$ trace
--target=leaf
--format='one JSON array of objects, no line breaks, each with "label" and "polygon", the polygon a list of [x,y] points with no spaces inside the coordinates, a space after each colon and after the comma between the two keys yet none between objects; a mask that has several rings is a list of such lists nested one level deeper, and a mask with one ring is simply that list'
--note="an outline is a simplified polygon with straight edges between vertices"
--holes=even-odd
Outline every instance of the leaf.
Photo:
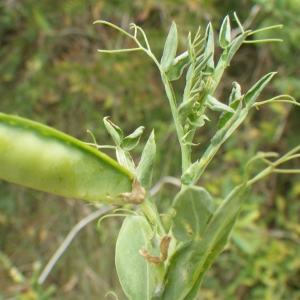
[{"label": "leaf", "polygon": [[231,41],[231,33],[230,20],[228,14],[224,19],[223,21],[220,29],[219,40],[220,47],[224,49],[227,48]]},{"label": "leaf", "polygon": [[209,23],[206,29],[206,42],[204,54],[204,59],[205,61],[208,56],[210,57],[207,61],[206,67],[207,65],[206,71],[208,72],[212,72],[214,69],[214,35],[212,25],[213,24]]},{"label": "leaf", "polygon": [[169,71],[173,63],[176,56],[177,48],[178,44],[178,40],[177,27],[174,21],[173,21],[168,35],[166,41],[164,48],[163,53],[161,60],[161,66],[163,71],[165,72]]},{"label": "leaf", "polygon": [[193,181],[197,173],[197,169],[199,164],[199,161],[197,161],[191,165],[185,172],[181,177],[181,180],[182,184],[186,185],[190,185]]},{"label": "leaf", "polygon": [[[229,49],[228,52],[224,52],[227,54],[225,54],[226,66],[229,66],[231,60],[235,54],[247,37],[251,31],[247,30],[249,31],[246,31],[240,35],[232,41],[231,45],[229,45]],[[223,53],[222,56],[223,58]],[[226,49],[225,51],[227,51]]]},{"label": "leaf", "polygon": [[218,256],[225,246],[229,235],[245,200],[249,194],[250,190],[246,185],[241,185],[236,188],[230,194],[221,204],[211,218],[201,239],[193,240],[180,244],[168,261],[167,269],[163,281],[155,292],[155,300],[185,300],[193,299],[202,281],[204,275],[211,265],[214,259]]},{"label": "leaf", "polygon": [[134,131],[134,132],[123,139],[122,146],[123,149],[129,151],[135,148],[138,144],[141,136],[145,128],[144,126],[141,126]]},{"label": "leaf", "polygon": [[[169,81],[173,81],[179,79],[182,74],[184,69],[190,64],[190,58],[187,56],[183,58],[179,60],[179,61],[172,65],[169,71],[167,71],[167,76],[169,80]],[[176,59],[175,60],[176,62]]]},{"label": "leaf", "polygon": [[113,139],[117,146],[120,146],[122,142],[123,138],[123,132],[118,126],[113,123],[108,119],[110,117],[104,117],[103,120],[105,126],[107,130]]},{"label": "leaf", "polygon": [[135,167],[133,160],[128,151],[124,150],[120,147],[117,147],[116,149],[116,153],[117,159],[120,165],[127,169],[129,171],[133,174],[137,173],[136,172]]},{"label": "leaf", "polygon": [[192,142],[193,136],[193,134],[194,130],[189,130],[189,131],[185,133],[181,139],[182,144],[185,145],[196,146],[200,144],[196,144]]},{"label": "leaf", "polygon": [[148,263],[146,259],[140,255],[139,251],[144,247],[153,255],[158,256],[160,255],[159,250],[155,249],[151,246],[151,241],[153,234],[151,228],[144,217],[140,216],[128,216],[124,221],[117,240],[115,260],[118,276],[122,287],[127,297],[132,300],[150,299],[155,287],[157,275],[155,266]]},{"label": "leaf", "polygon": [[241,98],[242,94],[241,93],[241,87],[237,82],[233,82],[232,84],[233,86],[232,91],[229,98],[229,105],[231,106],[232,103],[236,101],[236,100]]},{"label": "leaf", "polygon": [[[234,114],[234,113],[229,112],[225,112],[221,114],[219,118],[218,127],[219,130],[222,129]],[[240,103],[241,103],[242,97],[239,97],[241,98],[235,100],[235,101],[230,104],[230,106],[235,112],[238,108]]]},{"label": "leaf", "polygon": [[192,112],[194,105],[196,102],[198,98],[198,94],[195,94],[195,95],[186,101],[180,104],[180,105],[178,108],[178,115],[179,121],[182,125],[186,120],[187,118]]},{"label": "leaf", "polygon": [[189,124],[196,127],[201,127],[205,125],[205,120],[208,120],[209,122],[209,118],[205,115],[200,115],[196,120],[192,121],[189,118],[188,120]]},{"label": "leaf", "polygon": [[229,136],[228,132],[232,129],[231,128],[235,123],[238,119],[240,115],[242,106],[242,102],[241,101],[237,103],[239,104],[234,114],[226,120],[224,116],[224,118],[222,121],[225,123],[216,133],[212,138],[211,141],[212,146],[218,147],[219,146],[223,143],[225,142],[225,141]]},{"label": "leaf", "polygon": [[232,108],[220,102],[216,99],[210,95],[208,95],[207,98],[207,102],[206,102],[209,108],[214,111],[228,112],[232,113],[236,112]]},{"label": "leaf", "polygon": [[188,35],[187,39],[187,43],[188,55],[190,60],[193,65],[195,61],[196,60],[194,47],[191,40],[191,32],[189,32]]},{"label": "leaf", "polygon": [[194,75],[195,77],[200,76],[201,71],[202,71],[207,64],[208,60],[212,57],[213,53],[214,52],[211,52],[206,55],[206,56],[203,60],[199,60],[199,62],[196,66],[194,73]]},{"label": "leaf", "polygon": [[156,148],[154,132],[153,130],[143,150],[142,154],[141,159],[137,168],[137,177],[141,185],[147,190],[149,190],[151,186],[153,171],[154,166],[156,158]]},{"label": "leaf", "polygon": [[190,93],[193,83],[194,70],[194,66],[195,65],[191,64],[188,69],[186,76],[186,82],[184,91],[183,102],[184,102],[190,98]]},{"label": "leaf", "polygon": [[271,72],[262,77],[246,94],[244,98],[245,103],[248,108],[251,108],[260,94],[264,87],[266,86],[276,73],[277,72]]},{"label": "leaf", "polygon": [[213,202],[211,197],[209,193],[202,187],[191,186],[179,192],[176,196],[174,200],[173,207],[175,209],[176,213],[172,220],[172,230],[174,237],[178,240],[182,242],[186,242],[192,239],[198,239],[202,236],[211,217],[213,213]]}]

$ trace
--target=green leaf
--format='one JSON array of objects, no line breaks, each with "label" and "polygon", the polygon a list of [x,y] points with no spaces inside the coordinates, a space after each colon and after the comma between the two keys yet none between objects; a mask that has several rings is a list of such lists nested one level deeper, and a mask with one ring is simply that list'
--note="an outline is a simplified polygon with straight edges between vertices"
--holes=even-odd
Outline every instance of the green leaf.
[{"label": "green leaf", "polygon": [[163,53],[161,60],[161,66],[163,71],[165,72],[169,71],[172,66],[173,63],[176,56],[177,48],[178,44],[178,40],[177,27],[174,21],[173,21],[168,35],[166,41],[164,48]]},{"label": "green leaf", "polygon": [[105,126],[107,130],[118,147],[119,146],[120,146],[123,140],[123,132],[118,126],[113,123],[108,119],[110,117],[104,117],[103,120]]},{"label": "green leaf", "polygon": [[196,127],[201,127],[205,125],[205,120],[208,120],[209,122],[209,118],[205,115],[201,114],[203,115],[200,115],[197,119],[192,121],[189,118],[188,120],[189,124]]},{"label": "green leaf", "polygon": [[136,129],[133,133],[123,139],[122,146],[122,148],[128,151],[130,151],[135,148],[138,144],[140,140],[140,138],[145,128],[144,126],[140,126],[140,127]]},{"label": "green leaf", "polygon": [[212,25],[213,24],[209,23],[206,29],[206,42],[204,54],[204,59],[205,61],[208,56],[210,57],[207,61],[206,67],[207,65],[206,71],[208,72],[212,72],[214,69],[214,35]]},{"label": "green leaf", "polygon": [[200,76],[201,71],[204,69],[207,64],[209,59],[212,57],[213,53],[214,52],[211,52],[207,54],[203,59],[198,61],[198,63],[197,63],[195,68],[194,75],[195,77]]},{"label": "green leaf", "polygon": [[202,281],[204,275],[211,265],[214,260],[220,253],[226,245],[229,235],[235,223],[239,213],[245,200],[249,194],[250,190],[246,185],[240,185],[232,191],[228,197],[221,204],[211,218],[201,239],[193,240],[180,244],[168,261],[167,269],[163,281],[155,292],[155,300],[185,300],[193,299]]},{"label": "green leaf", "polygon": [[155,287],[155,283],[157,279],[157,275],[155,266],[148,263],[148,261],[143,257],[139,253],[143,246],[154,256],[160,256],[159,250],[153,248],[151,244],[151,240],[153,236],[152,230],[145,218],[141,216],[128,216],[124,221],[117,240],[115,260],[118,276],[122,287],[128,299],[133,300],[150,299]]},{"label": "green leaf", "polygon": [[133,174],[137,173],[136,172],[134,162],[128,151],[125,150],[120,147],[117,147],[116,149],[116,153],[117,159],[120,165],[127,169],[129,171]]},{"label": "green leaf", "polygon": [[171,67],[166,73],[167,76],[169,81],[173,81],[178,79],[180,78],[182,74],[184,69],[190,64],[190,59],[187,52],[186,52],[181,55],[175,58],[174,62]]},{"label": "green leaf", "polygon": [[155,164],[156,156],[156,148],[154,132],[153,130],[143,150],[140,162],[137,168],[137,176],[138,180],[143,187],[148,191],[151,186],[152,179],[154,164]]},{"label": "green leaf", "polygon": [[193,84],[194,68],[194,64],[191,64],[188,69],[186,76],[186,82],[184,91],[183,102],[187,101],[190,97],[190,92]]},{"label": "green leaf", "polygon": [[187,39],[187,43],[188,55],[190,60],[193,65],[196,59],[195,54],[195,50],[191,40],[191,32],[189,32],[188,35]]},{"label": "green leaf", "polygon": [[229,66],[231,60],[235,54],[247,37],[251,31],[250,30],[246,31],[240,35],[232,41],[231,45],[229,45],[229,49],[227,53],[227,49],[225,50],[226,52],[221,56],[225,55],[226,65],[227,66]]},{"label": "green leaf", "polygon": [[180,104],[180,105],[178,108],[178,115],[179,121],[182,125],[186,120],[187,118],[192,112],[194,105],[196,102],[198,98],[198,94],[195,94],[195,95],[186,101]]},{"label": "green leaf", "polygon": [[234,113],[235,111],[235,110],[228,106],[220,102],[216,99],[210,95],[207,96],[207,101],[206,103],[211,110],[216,111],[227,112]]},{"label": "green leaf", "polygon": [[219,39],[219,43],[221,48],[226,49],[230,43],[231,41],[231,33],[230,20],[228,14],[224,19],[220,29]]},{"label": "green leaf", "polygon": [[[219,118],[218,127],[219,130],[222,129],[231,118],[234,114],[234,113],[229,112],[225,112],[221,114]],[[242,97],[239,98],[233,101],[230,105],[230,106],[235,112],[238,109],[240,102],[241,104]]]},{"label": "green leaf", "polygon": [[233,82],[232,84],[233,86],[232,91],[229,98],[229,105],[231,106],[232,103],[236,101],[236,100],[241,98],[242,94],[241,96],[241,87],[237,82]]},{"label": "green leaf", "polygon": [[186,185],[190,185],[193,181],[197,173],[198,165],[199,165],[199,161],[196,161],[191,165],[181,177],[181,180],[182,184]]},{"label": "green leaf", "polygon": [[266,86],[276,73],[277,72],[271,72],[262,77],[246,94],[244,98],[245,103],[249,109],[250,108],[251,108],[260,94],[264,87]]},{"label": "green leaf", "polygon": [[238,106],[234,114],[231,115],[233,116],[228,117],[228,119],[227,121],[224,115],[224,119],[221,121],[225,123],[224,124],[216,133],[212,138],[211,141],[212,146],[217,147],[224,143],[226,139],[230,136],[229,133],[232,127],[238,119],[240,115],[242,106],[242,102],[240,101],[241,102],[236,101],[238,102]]},{"label": "green leaf", "polygon": [[198,239],[202,236],[211,217],[213,213],[213,202],[211,197],[209,193],[202,187],[191,186],[179,192],[176,196],[174,200],[173,207],[175,209],[176,213],[172,220],[172,230],[174,237],[178,240],[182,242],[186,242],[192,239]]}]

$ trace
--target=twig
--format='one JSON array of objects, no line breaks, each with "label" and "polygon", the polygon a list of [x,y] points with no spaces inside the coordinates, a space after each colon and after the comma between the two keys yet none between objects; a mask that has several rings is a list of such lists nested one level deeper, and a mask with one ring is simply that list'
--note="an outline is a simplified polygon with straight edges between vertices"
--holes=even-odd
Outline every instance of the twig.
[{"label": "twig", "polygon": [[113,207],[111,206],[107,206],[103,208],[96,211],[95,211],[83,219],[74,226],[60,246],[56,251],[47,264],[38,279],[38,284],[43,284],[46,279],[56,263],[65,251],[74,238],[81,229],[91,222],[96,219],[113,209]]}]

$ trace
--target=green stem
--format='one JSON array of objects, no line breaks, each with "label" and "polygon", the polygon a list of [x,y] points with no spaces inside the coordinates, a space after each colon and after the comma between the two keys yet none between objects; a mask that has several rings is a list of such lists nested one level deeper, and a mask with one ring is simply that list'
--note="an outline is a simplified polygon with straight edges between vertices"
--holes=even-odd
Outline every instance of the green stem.
[{"label": "green stem", "polygon": [[169,81],[165,73],[161,70],[161,75],[162,81],[165,87],[166,94],[169,101],[174,122],[178,138],[181,149],[182,167],[182,173],[183,173],[188,169],[191,164],[191,146],[183,143],[182,140],[183,135],[184,137],[184,131],[182,126],[179,121],[177,107],[176,99],[173,90],[172,86]]},{"label": "green stem", "polygon": [[161,221],[159,214],[155,205],[152,201],[151,197],[149,193],[147,193],[147,197],[146,198],[140,205],[140,207],[143,213],[147,219],[151,227],[156,229],[158,233],[161,237],[165,235],[166,233]]}]

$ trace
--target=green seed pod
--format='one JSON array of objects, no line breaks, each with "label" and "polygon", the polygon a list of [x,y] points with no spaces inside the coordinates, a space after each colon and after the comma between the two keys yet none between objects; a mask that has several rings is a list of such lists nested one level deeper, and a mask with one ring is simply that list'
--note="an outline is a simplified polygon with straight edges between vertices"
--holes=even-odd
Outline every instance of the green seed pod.
[{"label": "green seed pod", "polygon": [[[41,124],[20,117],[8,115],[0,113],[0,179],[25,186],[31,188],[67,197],[100,202],[105,203],[120,204],[131,201],[138,203],[143,202],[143,190],[138,192],[140,186],[134,179],[134,175],[121,166],[115,161],[106,155],[78,140],[61,132]],[[132,199],[131,194],[134,194],[138,199]],[[136,193],[131,193],[133,185]]]}]

